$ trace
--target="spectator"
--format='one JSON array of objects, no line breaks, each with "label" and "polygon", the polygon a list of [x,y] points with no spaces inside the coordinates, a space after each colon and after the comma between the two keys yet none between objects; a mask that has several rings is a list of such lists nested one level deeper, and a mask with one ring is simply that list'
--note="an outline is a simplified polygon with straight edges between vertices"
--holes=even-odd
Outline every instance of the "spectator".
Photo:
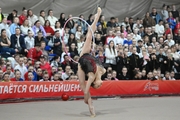
[{"label": "spectator", "polygon": [[113,41],[112,39],[109,43],[108,47],[105,49],[105,55],[106,59],[105,63],[108,64],[106,63],[110,64],[113,70],[116,70],[116,64],[117,50],[116,51],[115,46]]},{"label": "spectator", "polygon": [[51,62],[51,67],[54,66],[55,67],[59,67],[60,65],[59,61],[60,63],[60,57],[58,56],[54,56],[54,57]]},{"label": "spectator", "polygon": [[128,71],[126,67],[123,67],[122,69],[122,73],[119,77],[119,80],[130,80],[130,78],[128,74]]},{"label": "spectator", "polygon": [[[98,45],[103,45],[104,43],[104,41],[102,39],[101,34],[97,33],[96,32],[95,39],[95,44]],[[80,36],[80,40],[81,42],[81,38]],[[115,39],[114,41],[116,41]],[[84,41],[84,40],[83,39],[83,41]]]},{"label": "spectator", "polygon": [[41,81],[50,81],[49,78],[50,78],[48,72],[46,71],[44,71],[43,75],[43,79],[38,80]]},{"label": "spectator", "polygon": [[77,29],[75,35],[76,40],[80,40],[80,36],[83,35],[82,27],[79,25],[78,24]]},{"label": "spectator", "polygon": [[41,68],[37,68],[36,72],[37,74],[37,81],[41,80],[42,78],[42,69]]},{"label": "spectator", "polygon": [[176,24],[174,32],[176,36],[177,35],[179,30],[180,30],[180,18],[178,18],[176,20]]},{"label": "spectator", "polygon": [[163,9],[161,11],[162,17],[164,22],[166,22],[166,21],[168,17],[167,5],[163,4]]},{"label": "spectator", "polygon": [[172,12],[169,12],[169,17],[165,20],[168,22],[169,26],[172,30],[174,33],[174,31],[176,24],[176,20],[177,19],[173,18]]},{"label": "spectator", "polygon": [[19,28],[19,24],[18,26],[19,22],[19,18],[18,17],[14,17],[13,21],[15,22],[10,25],[10,30],[11,34],[15,34],[16,27],[17,28]]},{"label": "spectator", "polygon": [[126,44],[131,45],[132,44],[131,35],[129,33],[127,36],[127,40],[124,40],[123,46],[124,45]]},{"label": "spectator", "polygon": [[59,76],[58,72],[57,74],[56,72],[53,76],[53,79],[50,81],[60,81]]},{"label": "spectator", "polygon": [[62,73],[62,78],[63,80],[67,80],[70,76],[71,74],[72,76],[71,66],[68,65],[65,67],[65,71],[66,72]]},{"label": "spectator", "polygon": [[150,71],[147,76],[147,80],[151,80],[152,81],[157,80],[153,75],[152,71],[151,73]]},{"label": "spectator", "polygon": [[170,80],[170,74],[167,70],[165,73],[165,75],[162,80]]},{"label": "spectator", "polygon": [[84,15],[82,14],[78,17],[81,18],[81,19],[78,19],[76,23],[79,25],[77,26],[81,26],[81,28],[82,30],[81,29],[82,33],[85,33],[87,30],[87,26],[85,22],[81,20],[82,19],[85,20],[84,17]]},{"label": "spectator", "polygon": [[46,37],[52,37],[54,35],[54,31],[51,26],[50,23],[50,21],[48,20],[46,20],[44,25],[44,29],[46,33]]},{"label": "spectator", "polygon": [[75,43],[71,43],[70,49],[69,50],[71,58],[75,58],[73,57],[79,54],[78,53]]},{"label": "spectator", "polygon": [[51,75],[51,67],[49,63],[45,60],[45,56],[43,55],[41,55],[40,58],[39,58],[41,63],[40,64],[40,68],[43,70],[47,70],[47,71],[50,77]]},{"label": "spectator", "polygon": [[164,27],[165,26],[164,38],[166,39],[168,34],[172,34],[170,35],[173,36],[172,29],[170,28],[168,23],[165,23]]},{"label": "spectator", "polygon": [[113,32],[111,29],[108,33],[108,36],[106,38],[106,44],[109,44],[111,42],[109,41],[113,41],[114,37]]},{"label": "spectator", "polygon": [[173,17],[173,18],[177,19],[175,18],[179,17],[179,11],[176,10],[176,6],[174,5],[172,5],[172,12],[171,10]]},{"label": "spectator", "polygon": [[2,12],[2,9],[0,7],[0,24],[4,18],[4,16]]},{"label": "spectator", "polygon": [[2,79],[3,75],[3,72],[0,68],[0,82],[2,82],[3,78]]},{"label": "spectator", "polygon": [[30,49],[28,52],[28,53],[27,57],[32,59],[34,61],[32,62],[39,60],[39,58],[42,54],[42,51],[40,49],[40,44],[38,43],[39,44],[35,44],[35,47]]},{"label": "spectator", "polygon": [[[74,20],[70,18],[72,18],[72,15],[71,14],[69,15],[67,20],[69,20],[67,23],[67,28],[72,29],[74,26],[75,23]],[[69,19],[70,19],[70,20]]]},{"label": "spectator", "polygon": [[55,54],[59,56],[62,54],[62,45],[60,36],[60,32],[59,31],[55,31],[55,34],[53,38],[54,44],[53,42],[54,46],[53,48],[54,54]]},{"label": "spectator", "polygon": [[53,30],[55,27],[55,22],[59,20],[54,16],[53,15],[53,10],[51,8],[48,12],[48,14],[47,21],[48,19]]},{"label": "spectator", "polygon": [[164,30],[163,22],[164,21],[160,20],[158,25],[157,23],[155,26],[155,31],[158,35],[158,37],[164,36],[163,35],[165,31]]},{"label": "spectator", "polygon": [[19,58],[19,64],[13,69],[16,70],[18,69],[21,73],[21,77],[24,81],[24,76],[25,74],[28,70],[27,69],[23,63],[24,62],[24,58],[22,57]]},{"label": "spectator", "polygon": [[10,23],[13,23],[15,18],[17,17],[18,10],[17,12],[17,10],[13,10],[12,13],[9,14],[7,18],[8,21],[10,21]]},{"label": "spectator", "polygon": [[61,66],[64,72],[65,70],[65,69],[67,65],[71,67],[71,69],[73,65],[72,64],[70,60],[69,61],[69,57],[66,53],[63,57],[64,59],[62,63],[61,62]]},{"label": "spectator", "polygon": [[24,81],[21,77],[21,72],[19,70],[15,70],[15,77],[10,79],[12,81]]},{"label": "spectator", "polygon": [[141,19],[137,18],[136,22],[133,26],[133,32],[135,28],[136,29],[139,31],[140,27],[142,27],[142,24],[140,24],[140,20]]},{"label": "spectator", "polygon": [[42,42],[46,42],[47,41],[43,36],[43,35],[42,31],[38,31],[37,36],[35,36],[35,42],[34,40],[35,44],[34,42],[35,46],[36,44],[40,44]]},{"label": "spectator", "polygon": [[32,71],[28,71],[28,79],[25,81],[34,81],[34,76]]},{"label": "spectator", "polygon": [[25,43],[27,50],[31,50],[29,49],[34,48],[34,44],[35,42],[34,41],[33,34],[31,30],[28,30],[28,36],[26,36],[25,39],[24,37]]},{"label": "spectator", "polygon": [[93,22],[94,20],[94,14],[90,14],[88,18],[87,22],[90,26]]},{"label": "spectator", "polygon": [[175,41],[173,40],[172,39],[171,34],[168,34],[167,36],[167,40],[163,41],[170,47],[173,45],[175,45]]},{"label": "spectator", "polygon": [[6,68],[5,73],[8,73],[9,75],[9,77],[10,79],[14,77],[14,72],[13,74],[11,65],[6,65]]},{"label": "spectator", "polygon": [[[24,74],[24,78],[26,78],[23,80],[28,81],[30,81],[28,80],[33,81],[37,81],[37,75],[34,69],[34,66],[30,65],[28,68],[28,71]],[[33,74],[33,78],[31,79],[29,79],[29,72],[32,72]]]},{"label": "spectator", "polygon": [[39,32],[42,32],[44,39],[47,35],[46,36],[46,32],[43,27],[40,23],[40,21],[38,19],[34,24],[34,26],[32,28],[34,33],[34,37],[38,35]]},{"label": "spectator", "polygon": [[60,16],[59,20],[58,20],[60,23],[63,28],[66,21],[65,17],[65,13],[61,13]]},{"label": "spectator", "polygon": [[[35,15],[33,13],[31,9],[30,8],[27,12],[27,18],[29,21],[29,26],[31,27],[35,24],[38,19],[39,18]],[[38,32],[34,31],[35,34]]]},{"label": "spectator", "polygon": [[9,25],[7,23],[7,18],[5,16],[2,20],[2,23],[0,25],[0,31],[1,33],[3,28],[4,29],[6,30],[6,34],[8,37],[9,39],[11,35],[11,33],[9,27]]},{"label": "spectator", "polygon": [[83,36],[82,34],[80,37],[79,43],[78,41],[77,46],[78,53],[79,55],[81,51],[84,44],[85,38],[84,34]]},{"label": "spectator", "polygon": [[114,69],[112,72],[112,78],[110,79],[118,81],[117,74],[117,73]]},{"label": "spectator", "polygon": [[[40,46],[40,50],[41,50],[43,55],[45,56],[49,56],[50,55],[47,51],[46,49],[46,45],[45,41],[41,41]],[[51,51],[51,48],[49,48],[49,51]],[[48,58],[47,60],[49,60]]]},{"label": "spectator", "polygon": [[126,31],[125,26],[121,25],[120,28],[120,32],[124,34],[125,37],[127,37],[128,33]]},{"label": "spectator", "polygon": [[9,39],[6,34],[6,30],[4,29],[1,30],[0,45],[0,51],[2,56],[7,57],[8,57],[15,54],[15,53],[14,49],[10,48],[11,43]]},{"label": "spectator", "polygon": [[176,80],[175,77],[175,73],[176,72],[172,71],[170,73],[170,80]]},{"label": "spectator", "polygon": [[64,38],[63,38],[65,46],[66,45],[67,45],[70,34],[69,36],[69,28],[65,28]]},{"label": "spectator", "polygon": [[27,18],[27,11],[25,7],[23,7],[21,15],[19,17],[19,24],[22,25]]},{"label": "spectator", "polygon": [[110,19],[111,20],[107,22],[107,27],[113,28],[111,27],[116,27],[115,21],[115,17],[111,17]]},{"label": "spectator", "polygon": [[162,20],[161,16],[159,16],[161,15],[157,13],[156,8],[152,8],[152,13],[150,15],[155,21],[157,25],[161,19]]},{"label": "spectator", "polygon": [[[71,44],[71,43],[75,43],[76,47],[77,45],[77,40],[75,38],[75,34],[71,33],[70,34],[68,41],[68,45],[70,48]],[[82,33],[82,35],[83,35],[83,34]]]},{"label": "spectator", "polygon": [[121,35],[120,31],[117,31],[116,33],[116,37],[114,37],[113,42],[114,40],[115,45],[119,44],[123,45],[124,41],[125,40],[121,38]]},{"label": "spectator", "polygon": [[[121,26],[124,26],[126,29],[126,26],[129,26],[129,18],[127,17],[125,17],[123,22],[122,22]],[[133,24],[133,26],[134,26],[134,25]],[[133,29],[132,28],[132,30],[133,30]]]},{"label": "spectator", "polygon": [[45,16],[45,12],[46,11],[42,10],[40,12],[39,20],[41,25],[44,26],[46,18]]},{"label": "spectator", "polygon": [[9,74],[8,73],[4,73],[2,78],[2,82],[10,82]]},{"label": "spectator", "polygon": [[28,34],[29,29],[31,31],[33,36],[34,36],[34,32],[30,26],[29,27],[29,22],[26,18],[26,21],[25,19],[23,23],[20,27],[21,31],[24,36],[27,36]]},{"label": "spectator", "polygon": [[106,31],[107,27],[107,22],[105,20],[105,16],[103,15],[101,15],[97,24],[97,26],[101,25],[102,29],[102,31]]},{"label": "spectator", "polygon": [[13,48],[14,49],[16,53],[25,54],[29,51],[26,49],[25,40],[24,42],[24,38],[21,34],[20,36],[20,28],[16,28],[15,30],[15,34],[11,35],[11,48]]},{"label": "spectator", "polygon": [[55,25],[54,31],[59,31],[61,39],[63,37],[64,31],[63,27],[59,21],[57,21],[56,20]]}]

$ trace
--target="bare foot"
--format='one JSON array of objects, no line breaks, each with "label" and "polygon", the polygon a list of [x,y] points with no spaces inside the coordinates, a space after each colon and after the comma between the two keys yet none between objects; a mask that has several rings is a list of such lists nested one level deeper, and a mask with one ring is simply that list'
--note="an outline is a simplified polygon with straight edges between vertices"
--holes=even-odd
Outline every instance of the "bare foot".
[{"label": "bare foot", "polygon": [[91,117],[95,117],[96,116],[95,111],[93,106],[89,106],[89,110],[91,114]]},{"label": "bare foot", "polygon": [[98,15],[100,15],[102,11],[100,7],[98,7],[97,12]]}]

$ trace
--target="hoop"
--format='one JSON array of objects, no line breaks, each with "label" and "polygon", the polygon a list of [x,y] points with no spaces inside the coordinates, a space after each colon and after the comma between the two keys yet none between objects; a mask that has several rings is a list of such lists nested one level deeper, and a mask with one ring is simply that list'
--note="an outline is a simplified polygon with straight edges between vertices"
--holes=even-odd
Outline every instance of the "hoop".
[{"label": "hoop", "polygon": [[67,23],[72,19],[78,19],[83,21],[84,23],[85,21],[86,26],[87,24],[90,29],[92,33],[93,43],[92,51],[94,51],[95,43],[94,45],[95,41],[94,33],[91,27],[86,21],[81,18],[77,17],[72,17],[68,19],[65,23],[63,28],[63,32],[62,41],[64,48],[65,52],[69,57],[69,59],[76,63],[79,63],[77,62],[70,57],[70,55],[68,55],[67,49],[66,49],[64,41],[65,29]]}]

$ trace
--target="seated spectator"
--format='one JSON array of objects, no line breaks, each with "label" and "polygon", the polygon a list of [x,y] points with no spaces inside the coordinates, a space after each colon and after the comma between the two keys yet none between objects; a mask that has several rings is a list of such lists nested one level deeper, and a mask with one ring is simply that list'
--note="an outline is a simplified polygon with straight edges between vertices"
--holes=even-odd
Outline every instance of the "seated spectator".
[{"label": "seated spectator", "polygon": [[69,50],[71,58],[75,58],[73,57],[78,55],[78,53],[75,43],[71,43],[70,49]]},{"label": "seated spectator", "polygon": [[11,34],[15,34],[16,32],[16,28],[17,28],[21,27],[17,24],[19,24],[19,19],[20,18],[16,17],[15,16],[14,21],[10,26],[10,30]]},{"label": "seated spectator", "polygon": [[68,40],[70,35],[69,34],[69,28],[65,28],[64,38],[63,38],[65,46],[66,45],[68,44]]},{"label": "seated spectator", "polygon": [[3,75],[3,72],[0,68],[0,82],[2,82],[3,78],[2,79]]},{"label": "seated spectator", "polygon": [[118,81],[117,74],[117,73],[114,69],[112,72],[112,76],[111,80],[115,80]]},{"label": "seated spectator", "polygon": [[9,29],[9,25],[7,23],[7,18],[5,16],[2,20],[2,23],[0,25],[0,31],[1,33],[3,28],[4,29],[6,30],[6,34],[10,40],[11,33]]},{"label": "seated spectator", "polygon": [[24,54],[25,54],[29,51],[26,49],[25,40],[24,42],[24,38],[21,34],[20,36],[20,28],[16,28],[15,32],[16,30],[15,34],[11,35],[11,48],[15,49],[15,52],[17,53]]},{"label": "seated spectator", "polygon": [[146,80],[147,79],[146,70],[143,69],[142,72],[142,80]]},{"label": "seated spectator", "polygon": [[105,80],[112,80],[112,73],[110,72],[108,72],[106,77]]},{"label": "seated spectator", "polygon": [[24,64],[23,65],[24,60],[23,57],[20,57],[19,60],[19,64],[13,69],[15,70],[19,70],[21,73],[21,78],[24,80],[25,79],[24,76],[27,71],[28,71]]},{"label": "seated spectator", "polygon": [[159,20],[158,24],[155,25],[155,31],[158,35],[158,37],[162,37],[165,31],[163,24],[163,21],[161,20]]},{"label": "seated spectator", "polygon": [[170,28],[168,23],[165,23],[165,30],[164,35],[164,39],[166,39],[168,34],[172,34],[170,35],[173,36],[172,29]]},{"label": "seated spectator", "polygon": [[82,28],[79,24],[76,29],[75,38],[76,40],[80,40],[80,36],[84,34],[83,33]]},{"label": "seated spectator", "polygon": [[41,25],[44,26],[45,21],[46,19],[45,12],[46,11],[42,10],[40,12],[39,20]]},{"label": "seated spectator", "polygon": [[121,25],[122,25],[126,28],[128,25],[129,27],[129,18],[127,17],[125,17],[124,20]]},{"label": "seated spectator", "polygon": [[59,67],[60,65],[60,56],[54,56],[54,57],[51,62],[51,68],[52,66]]},{"label": "seated spectator", "polygon": [[9,74],[8,73],[4,73],[2,78],[2,82],[11,82],[9,76]]},{"label": "seated spectator", "polygon": [[143,20],[143,25],[144,27],[148,27],[149,26],[150,27],[156,25],[156,24],[155,20],[151,17],[150,18],[150,13],[148,12],[147,11]]},{"label": "seated spectator", "polygon": [[39,58],[41,63],[40,64],[40,68],[43,70],[47,70],[47,71],[50,77],[51,75],[51,67],[49,63],[45,60],[45,56],[43,55],[41,55],[40,58]]},{"label": "seated spectator", "polygon": [[66,21],[65,14],[66,13],[61,13],[60,16],[59,20],[58,20],[61,24],[62,28],[63,27]]},{"label": "seated spectator", "polygon": [[115,45],[119,44],[123,45],[124,41],[124,40],[121,36],[121,35],[120,31],[117,31],[116,34],[116,38],[115,36],[113,40],[115,44]]},{"label": "seated spectator", "polygon": [[73,19],[70,18],[72,18],[72,15],[70,13],[67,19],[67,20],[70,19],[71,19],[71,20],[69,20],[67,24],[67,28],[72,29],[75,23]]},{"label": "seated spectator", "polygon": [[[70,56],[69,47],[70,46],[65,46],[65,48],[63,48],[63,53],[61,54],[61,58],[60,62],[62,63],[64,60],[64,55]],[[68,60],[69,60],[69,59],[68,58]]]},{"label": "seated spectator", "polygon": [[[7,20],[11,22],[12,24],[14,22],[14,18],[18,16],[17,15],[18,11],[17,10],[13,10],[12,13],[9,14],[7,18]],[[14,34],[14,33],[13,32],[13,34]]]},{"label": "seated spectator", "polygon": [[71,33],[70,33],[68,41],[68,45],[70,48],[71,44],[71,43],[75,43],[76,47],[77,45],[77,40],[75,38],[75,34]]},{"label": "seated spectator", "polygon": [[111,27],[116,27],[115,20],[115,19],[116,18],[112,17],[111,16],[110,21],[107,22],[107,27],[113,28]]},{"label": "seated spectator", "polygon": [[49,20],[51,27],[53,30],[55,27],[55,22],[59,20],[54,16],[53,15],[53,10],[51,8],[48,12],[48,15],[47,20]]},{"label": "seated spectator", "polygon": [[176,20],[176,24],[174,32],[176,36],[177,35],[179,30],[180,30],[180,18],[178,18]]},{"label": "seated spectator", "polygon": [[136,28],[137,30],[138,32],[141,26],[142,28],[142,24],[140,24],[140,19],[138,18],[137,17],[136,22],[133,26],[133,32]]},{"label": "seated spectator", "polygon": [[151,73],[150,71],[147,76],[147,80],[151,80],[152,81],[157,80],[153,75],[152,71]]},{"label": "seated spectator", "polygon": [[81,51],[84,44],[85,38],[84,34],[83,36],[82,34],[79,41],[77,44],[78,53],[79,55]]},{"label": "seated spectator", "polygon": [[102,29],[102,31],[106,31],[107,27],[107,22],[105,20],[105,16],[103,15],[101,15],[97,24],[97,26],[101,25]]},{"label": "seated spectator", "polygon": [[14,72],[13,74],[11,65],[6,65],[6,69],[5,73],[8,73],[9,75],[10,80],[12,78],[14,78]]},{"label": "seated spectator", "polygon": [[[98,33],[96,33],[95,38],[95,44],[98,45],[103,45],[104,43],[104,42],[100,34]],[[81,39],[83,38],[80,37],[80,41],[83,41]]]},{"label": "seated spectator", "polygon": [[162,80],[170,80],[170,74],[167,70],[165,73],[165,75]]},{"label": "seated spectator", "polygon": [[25,43],[27,50],[31,50],[29,49],[34,48],[34,44],[35,42],[34,41],[33,34],[31,30],[28,30],[28,36],[26,36],[25,39],[24,37]]},{"label": "seated spectator", "polygon": [[155,21],[157,25],[161,19],[162,21],[161,15],[157,13],[157,12],[156,8],[152,8],[152,13],[150,13],[150,15]]},{"label": "seated spectator", "polygon": [[25,7],[23,7],[21,15],[19,17],[19,24],[22,25],[27,18],[27,11]]},{"label": "seated spectator", "polygon": [[28,76],[29,72],[32,72],[33,74],[33,79],[30,81],[37,81],[37,74],[34,69],[34,66],[30,65],[29,67],[28,65],[28,71],[24,74],[24,78],[26,78],[23,80],[28,81]]},{"label": "seated spectator", "polygon": [[71,74],[72,76],[71,66],[68,65],[66,66],[64,71],[66,72],[62,73],[62,78],[64,81],[68,79],[70,76]]},{"label": "seated spectator", "polygon": [[29,28],[29,22],[26,18],[26,21],[25,19],[23,23],[20,27],[21,31],[24,36],[27,36],[28,35],[28,31],[31,31],[33,36],[34,36],[34,32],[30,26]]},{"label": "seated spectator", "polygon": [[124,37],[127,37],[128,34],[125,28],[125,26],[121,25],[120,28],[120,32],[123,33]]},{"label": "seated spectator", "polygon": [[41,31],[42,34],[44,38],[47,36],[46,33],[46,31],[45,31],[43,26],[41,25],[39,20],[37,20],[32,27],[32,29],[34,33],[34,37],[39,35],[37,34]]},{"label": "seated spectator", "polygon": [[42,75],[43,73],[41,68],[37,68],[36,72],[37,74],[37,81],[38,81],[42,79]]},{"label": "seated spectator", "polygon": [[42,51],[40,49],[40,44],[35,44],[35,47],[30,49],[28,52],[27,57],[33,59],[31,60],[36,61],[40,59],[38,58],[42,55]]},{"label": "seated spectator", "polygon": [[175,45],[175,41],[173,39],[172,41],[172,37],[171,34],[168,34],[167,36],[167,40],[164,41],[165,44],[166,42],[167,46],[168,44],[170,48],[171,46],[174,45]]},{"label": "seated spectator", "polygon": [[113,40],[114,39],[113,32],[111,29],[108,33],[108,36],[106,38],[106,43],[104,44],[109,44],[111,40]]},{"label": "seated spectator", "polygon": [[99,24],[98,26],[97,24],[97,29],[96,33],[98,33],[103,37],[107,36],[106,35],[106,30],[105,32],[106,28],[105,30],[103,29],[101,24]]},{"label": "seated spectator", "polygon": [[123,46],[124,45],[126,44],[131,45],[132,44],[131,35],[129,33],[127,36],[127,40],[124,40]]},{"label": "seated spectator", "polygon": [[63,27],[59,21],[57,21],[56,20],[55,25],[54,31],[59,31],[60,33],[60,37],[62,38],[64,30],[63,31]]},{"label": "seated spectator", "polygon": [[82,19],[85,20],[84,15],[82,14],[78,17],[81,18],[80,20],[79,18],[76,22],[80,27],[81,25],[82,33],[85,33],[87,30],[87,26],[85,22],[81,20]]},{"label": "seated spectator", "polygon": [[171,27],[171,29],[173,32],[176,26],[176,20],[177,19],[173,18],[172,12],[169,12],[169,16],[166,21],[167,21],[167,24],[168,22],[170,29]]},{"label": "seated spectator", "polygon": [[6,34],[6,30],[4,29],[1,30],[0,45],[0,51],[2,56],[6,57],[10,57],[10,56],[15,54],[14,48],[13,50],[10,46],[11,44],[11,42],[7,36]]},{"label": "seated spectator", "polygon": [[[45,56],[49,56],[48,50],[49,51],[51,51],[51,49],[50,47],[47,51],[46,46],[46,45],[45,41],[41,41],[40,46],[40,50],[41,50],[43,55]],[[47,60],[49,60],[48,58]]]},{"label": "seated spectator", "polygon": [[0,7],[0,24],[4,18],[4,16],[2,12],[2,9]]},{"label": "seated spectator", "polygon": [[28,77],[26,80],[27,81],[34,81],[34,76],[32,71],[28,71],[28,75],[27,73]]},{"label": "seated spectator", "polygon": [[52,81],[60,81],[59,76],[59,74],[58,73],[54,73],[53,78],[53,79],[50,80]]},{"label": "seated spectator", "polygon": [[54,35],[54,30],[52,28],[49,20],[46,20],[44,25],[44,29],[46,33],[46,38],[49,39]]},{"label": "seated spectator", "polygon": [[24,81],[21,77],[21,72],[19,70],[15,70],[15,77],[10,79],[12,81]]},{"label": "seated spectator", "polygon": [[71,61],[69,60],[69,56],[66,54],[63,56],[64,60],[61,64],[62,69],[65,71],[66,66],[71,66],[72,69],[72,65],[73,66]]},{"label": "seated spectator", "polygon": [[35,36],[34,45],[39,44],[43,41],[47,42],[43,36],[43,35],[42,31],[38,31],[37,36]]},{"label": "seated spectator", "polygon": [[43,78],[42,76],[43,79],[38,80],[40,81],[51,81],[48,79],[50,79],[49,75],[47,71],[44,71],[43,74]]},{"label": "seated spectator", "polygon": [[90,14],[87,21],[86,22],[90,25],[93,23],[94,19],[94,14]]},{"label": "seated spectator", "polygon": [[53,49],[53,53],[59,56],[62,54],[62,44],[60,36],[60,32],[59,31],[55,31],[55,34],[53,38],[53,45],[54,45]]},{"label": "seated spectator", "polygon": [[[35,26],[35,23],[38,19],[39,18],[35,15],[33,13],[31,9],[30,8],[27,12],[27,18],[29,21],[29,25],[31,28],[34,24]],[[34,31],[35,35],[36,35],[36,33],[38,32]]]}]

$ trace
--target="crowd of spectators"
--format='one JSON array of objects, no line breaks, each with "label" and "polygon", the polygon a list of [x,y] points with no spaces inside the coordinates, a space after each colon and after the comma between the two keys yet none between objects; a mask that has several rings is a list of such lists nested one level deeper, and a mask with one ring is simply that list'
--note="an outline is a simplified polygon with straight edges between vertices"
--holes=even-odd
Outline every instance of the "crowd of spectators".
[{"label": "crowd of spectators", "polygon": [[[33,10],[24,8],[19,16],[17,10],[13,10],[6,18],[3,14],[3,10],[0,9],[0,52],[1,56],[0,61],[0,81],[4,82],[13,81],[55,81],[74,80],[78,80],[77,71],[77,64],[82,47],[86,38],[86,34],[88,27],[83,21],[73,19],[69,20],[64,30],[63,27],[65,22],[72,17],[71,13],[68,17],[65,13],[61,13],[59,18],[55,17],[51,8],[48,12],[41,10],[39,16],[33,14]],[[92,41],[93,50],[91,52],[96,58],[100,60],[107,71],[102,77],[102,80],[176,80],[180,79],[180,15],[175,5],[169,6],[163,5],[162,10],[157,13],[156,8],[152,8],[152,11],[144,13],[145,15],[141,18],[133,18],[129,16],[125,17],[121,23],[117,17],[111,17],[109,21],[106,21],[105,16],[101,15],[98,23],[96,32],[94,33],[95,39],[95,47]],[[87,23],[91,25],[95,16],[91,13],[86,20],[82,14],[79,17],[87,21]],[[69,58],[72,58],[75,62],[74,62]]]}]

